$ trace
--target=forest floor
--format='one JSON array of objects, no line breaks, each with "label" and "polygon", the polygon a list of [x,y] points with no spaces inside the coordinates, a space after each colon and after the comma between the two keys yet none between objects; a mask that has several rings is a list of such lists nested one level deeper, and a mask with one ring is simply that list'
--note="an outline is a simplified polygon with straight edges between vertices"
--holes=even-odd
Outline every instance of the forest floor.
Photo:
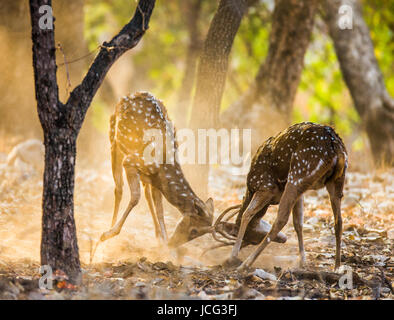
[{"label": "forest floor", "polygon": [[[213,250],[200,257],[204,250],[215,243],[209,234],[190,242],[174,252],[159,244],[155,239],[152,220],[143,197],[128,219],[120,235],[100,245],[91,264],[90,259],[93,246],[103,232],[108,230],[112,216],[113,186],[109,163],[98,170],[78,168],[76,180],[75,213],[83,272],[82,284],[74,287],[61,275],[57,275],[53,290],[38,289],[41,224],[41,202],[42,182],[39,175],[26,167],[5,165],[5,158],[0,158],[0,299],[393,299],[394,271],[394,170],[388,169],[366,174],[350,171],[347,176],[342,212],[344,228],[342,251],[342,263],[348,269],[340,273],[334,273],[335,242],[332,214],[326,190],[308,192],[305,197],[304,239],[308,264],[304,269],[297,268],[298,250],[297,239],[290,219],[284,231],[288,238],[285,244],[272,243],[264,251],[251,269],[243,273],[225,270],[221,265],[230,253],[230,247]],[[228,170],[214,168],[210,183],[210,194],[214,198],[216,216],[228,206],[240,203],[244,192],[245,177],[230,174]],[[181,216],[174,208],[166,206],[166,225],[170,235]],[[277,206],[272,206],[264,218],[271,223],[275,220]],[[352,278],[352,288],[339,286],[343,272],[350,276],[344,284],[351,286],[348,279]],[[242,260],[253,251],[252,246],[242,249]],[[124,191],[124,207],[129,195]]]}]

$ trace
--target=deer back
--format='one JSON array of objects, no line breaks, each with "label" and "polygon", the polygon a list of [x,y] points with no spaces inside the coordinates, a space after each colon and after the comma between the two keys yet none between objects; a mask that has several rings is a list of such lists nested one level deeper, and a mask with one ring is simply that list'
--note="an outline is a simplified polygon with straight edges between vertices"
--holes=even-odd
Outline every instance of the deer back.
[{"label": "deer back", "polygon": [[[122,98],[116,107],[115,115],[111,119],[111,128],[110,137],[112,144],[119,148],[124,156],[124,164],[137,169],[139,173],[161,192],[170,203],[176,207],[185,217],[178,226],[173,236],[178,240],[172,242],[185,242],[192,239],[188,233],[192,227],[207,227],[212,224],[213,210],[196,195],[185,178],[177,157],[177,146],[175,129],[162,102],[149,93],[141,92],[130,96]],[[162,156],[158,158],[153,157],[158,152]],[[149,131],[154,135],[147,135]],[[161,139],[156,140],[158,134]],[[152,151],[147,153],[148,149]]]},{"label": "deer back", "polygon": [[[331,166],[331,170],[327,172],[325,179],[334,178],[332,175],[335,173],[335,177],[341,175],[347,163],[347,156],[346,149],[341,139],[331,127],[307,122],[292,125],[287,129],[276,136],[270,138],[260,147],[252,160],[251,167],[247,179],[247,187],[252,193],[261,188],[272,188],[276,186],[281,190],[288,181],[296,185],[299,184],[303,177],[311,175],[318,166],[325,165]],[[342,166],[336,166],[337,163],[342,163]],[[336,167],[341,169],[339,171],[335,171]]]}]

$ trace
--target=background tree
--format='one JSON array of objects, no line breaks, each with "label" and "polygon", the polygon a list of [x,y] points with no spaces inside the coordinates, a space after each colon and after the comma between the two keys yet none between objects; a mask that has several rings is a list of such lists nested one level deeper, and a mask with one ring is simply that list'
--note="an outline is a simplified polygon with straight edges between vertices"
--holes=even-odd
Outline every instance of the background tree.
[{"label": "background tree", "polygon": [[51,0],[30,0],[30,6],[33,48],[33,63],[38,114],[44,134],[45,156],[45,165],[43,189],[43,207],[41,254],[41,264],[49,265],[55,270],[60,269],[70,276],[74,281],[80,276],[80,265],[74,217],[74,181],[76,150],[76,140],[88,109],[93,98],[109,69],[118,58],[126,51],[136,46],[148,27],[149,20],[154,6],[155,0],[139,0],[133,19],[109,42],[104,42],[98,54],[83,80],[71,93],[66,103],[60,102],[56,74],[56,51],[54,30],[48,29],[44,30],[39,27],[40,14],[38,9],[43,5],[51,5]]},{"label": "background tree", "polygon": [[[384,79],[379,67],[374,50],[374,46],[371,40],[369,29],[364,20],[362,12],[362,7],[359,1],[355,0],[347,1],[338,0],[332,1],[324,1],[324,17],[329,29],[330,35],[333,40],[336,52],[344,79],[349,89],[356,109],[360,117],[369,139],[372,153],[375,163],[380,164],[384,162],[392,165],[394,154],[394,101],[390,96],[385,86]],[[342,30],[338,25],[339,17],[338,13],[340,5],[350,4],[353,10],[353,24],[352,29],[346,29]]]},{"label": "background tree", "polygon": [[[218,7],[209,29],[199,61],[197,72],[196,87],[189,126],[194,129],[205,129],[216,128],[219,123],[219,114],[223,92],[225,85],[230,54],[234,39],[238,30],[243,16],[249,3],[245,0],[236,1],[232,0],[220,0]],[[192,184],[201,188],[200,194],[204,199],[207,195],[209,165],[194,165],[193,172],[191,176]]]},{"label": "background tree", "polygon": [[188,114],[192,91],[194,84],[196,68],[197,62],[202,44],[201,33],[199,25],[202,4],[202,0],[181,1],[180,0],[180,5],[184,18],[184,23],[186,24],[188,33],[188,41],[184,73],[181,86],[179,90],[179,94],[178,101],[175,113],[176,117],[175,121],[178,126],[182,127],[187,124]]},{"label": "background tree", "polygon": [[[78,146],[80,157],[79,165],[104,166],[109,147],[107,135],[109,117],[119,96],[140,90],[148,90],[165,101],[171,118],[177,120],[182,83],[188,66],[187,60],[190,37],[183,10],[193,1],[167,1],[164,5],[158,4],[154,14],[159,18],[150,22],[151,33],[148,42],[143,41],[139,47],[121,58],[109,72],[94,99],[78,138]],[[298,122],[307,120],[333,124],[345,140],[352,153],[367,156],[369,140],[359,115],[355,109],[337,60],[334,46],[328,34],[328,29],[321,16],[317,14],[313,29],[312,40],[306,53],[301,79],[294,101],[290,121]],[[28,2],[21,0],[0,2],[0,38],[2,45],[0,52],[0,93],[2,97],[0,104],[0,152],[8,152],[17,143],[28,138],[42,138],[42,130],[30,104],[34,96],[34,87],[30,57],[30,46]],[[120,0],[79,0],[67,5],[61,0],[53,0],[57,29],[55,43],[61,42],[67,60],[72,86],[78,84],[97,52],[98,45],[115,33],[127,22],[133,2]],[[239,101],[239,97],[248,92],[262,64],[268,57],[269,42],[275,1],[257,1],[250,6],[235,37],[228,65],[226,88],[222,96],[221,111]],[[393,39],[394,11],[394,2],[383,0],[360,0],[364,20],[369,28],[375,54],[388,92],[394,96],[394,43]],[[200,35],[204,38],[217,7],[218,1],[202,1],[198,23]],[[278,131],[283,124],[278,124],[272,108],[263,112],[270,120],[259,141]],[[66,73],[62,54],[57,54],[59,95],[66,95]],[[105,147],[100,152],[95,152],[97,143]],[[223,113],[223,124],[229,123]],[[19,90],[23,81],[23,95]],[[256,104],[257,111],[264,106]]]},{"label": "background tree", "polygon": [[[287,126],[291,120],[293,104],[304,66],[304,56],[309,44],[314,24],[318,1],[312,0],[297,1],[279,0],[275,2],[275,7],[272,18],[272,27],[269,42],[269,48],[267,56],[261,65],[254,80],[246,92],[223,113],[222,118],[225,125],[230,127],[236,125],[242,127],[251,127],[253,131],[253,136],[259,137],[254,142],[254,150],[261,142],[262,130],[271,133],[271,128],[267,128],[272,120],[270,114],[274,112],[276,116],[273,122],[275,129]],[[271,121],[264,121],[268,117]]]}]

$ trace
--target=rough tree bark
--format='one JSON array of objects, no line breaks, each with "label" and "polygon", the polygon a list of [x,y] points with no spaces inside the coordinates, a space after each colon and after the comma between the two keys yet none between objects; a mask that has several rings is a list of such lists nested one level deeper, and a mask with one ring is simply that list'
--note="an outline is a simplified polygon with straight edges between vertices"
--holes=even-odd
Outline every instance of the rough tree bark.
[{"label": "rough tree bark", "polygon": [[247,8],[247,0],[221,0],[216,13],[210,25],[201,55],[197,71],[196,90],[194,98],[190,122],[190,126],[194,128],[214,128],[219,122],[219,110],[224,89],[227,72],[229,57],[235,36],[239,28],[243,16]]},{"label": "rough tree bark", "polygon": [[[329,28],[330,35],[333,40],[336,52],[344,79],[349,89],[356,109],[360,117],[368,136],[373,157],[376,164],[379,165],[384,162],[393,166],[394,152],[394,101],[389,95],[385,86],[383,77],[376,59],[374,52],[374,47],[370,35],[368,27],[363,18],[361,4],[356,0],[326,0],[323,2],[324,12],[324,18]],[[353,29],[340,29],[338,23],[340,16],[338,13],[341,5],[350,5],[353,10]]]},{"label": "rough tree bark", "polygon": [[187,27],[189,40],[185,64],[185,69],[180,90],[179,91],[178,101],[176,111],[176,123],[178,127],[184,127],[187,123],[187,119],[192,90],[194,85],[197,61],[202,44],[201,36],[198,24],[201,11],[202,0],[194,0],[186,1],[181,0],[181,5],[183,8],[185,20]]},{"label": "rough tree bark", "polygon": [[[238,30],[243,16],[248,6],[248,0],[220,0],[218,8],[210,25],[200,58],[197,70],[196,91],[194,96],[190,122],[189,126],[196,131],[202,129],[216,128],[219,123],[219,113],[221,101],[225,85],[229,58],[234,39]],[[192,184],[199,190],[200,196],[206,197],[207,193],[209,165],[194,165],[193,170],[190,176]]]},{"label": "rough tree bark", "polygon": [[51,5],[51,0],[30,0],[30,6],[33,49],[33,64],[38,114],[44,134],[45,154],[45,164],[42,207],[43,211],[41,249],[41,264],[50,265],[53,270],[61,270],[67,274],[73,282],[78,281],[80,274],[80,265],[74,217],[74,173],[76,154],[76,140],[88,109],[93,98],[110,67],[123,53],[137,45],[148,27],[149,20],[156,0],[140,0],[133,18],[109,43],[104,42],[102,47],[88,71],[81,84],[72,91],[69,98],[65,104],[60,102],[56,75],[56,59],[54,35],[54,29],[42,30],[39,26],[39,20],[41,16],[38,9],[43,5]]},{"label": "rough tree bark", "polygon": [[[228,126],[238,125],[244,127],[253,126],[250,122],[265,116],[261,113],[273,110],[277,111],[288,123],[290,118],[293,104],[303,68],[304,62],[304,56],[309,44],[314,23],[314,19],[318,4],[318,0],[276,0],[275,7],[272,19],[272,29],[270,35],[268,55],[258,71],[254,81],[249,88],[241,98],[230,106],[222,115],[223,122]],[[248,116],[253,108],[257,107],[252,116]]]}]

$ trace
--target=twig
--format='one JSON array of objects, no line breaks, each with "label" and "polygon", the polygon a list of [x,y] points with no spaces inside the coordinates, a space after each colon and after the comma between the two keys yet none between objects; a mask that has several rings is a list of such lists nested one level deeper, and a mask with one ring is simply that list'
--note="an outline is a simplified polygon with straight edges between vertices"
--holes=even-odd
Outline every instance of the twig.
[{"label": "twig", "polygon": [[223,243],[219,244],[218,244],[210,247],[205,250],[201,253],[200,258],[201,258],[209,251],[219,248],[232,245],[234,243],[227,243],[229,244]]},{"label": "twig", "polygon": [[113,46],[109,47],[104,45],[98,45],[95,49],[82,56],[75,59],[68,61],[63,62],[65,63],[61,63],[57,66],[62,66],[66,65],[66,66],[79,61],[89,56],[98,51],[98,50],[102,48],[107,50],[110,51],[116,49],[128,49],[128,48],[121,46]]},{"label": "twig", "polygon": [[275,286],[274,288],[278,288],[277,287],[279,283],[279,282],[285,273],[284,269],[283,271],[282,269],[281,272],[276,281]]},{"label": "twig", "polygon": [[58,48],[61,52],[63,56],[64,60],[64,64],[66,68],[67,83],[66,88],[66,94],[68,97],[69,91],[70,88],[71,90],[71,84],[69,72],[68,65],[65,54],[62,47],[60,42],[59,41],[57,46]]},{"label": "twig", "polygon": [[140,7],[138,3],[137,5],[138,9],[140,12],[142,16],[142,30],[145,31],[146,31],[145,22],[145,15],[141,8]]},{"label": "twig", "polygon": [[[331,285],[337,283],[342,276],[342,274],[335,273],[331,272],[319,271],[297,270],[293,270],[292,273],[298,280],[316,280],[324,283],[324,282],[329,284]],[[372,286],[370,282],[359,277],[357,273],[353,272],[353,283],[360,285],[366,285],[370,287],[372,287]]]},{"label": "twig", "polygon": [[[97,48],[86,54],[80,57],[67,62],[67,64],[71,64],[75,62],[77,62],[91,55],[96,52],[100,47],[101,49],[101,45],[100,44]],[[66,65],[66,63],[61,63],[57,66],[61,66]]]}]

